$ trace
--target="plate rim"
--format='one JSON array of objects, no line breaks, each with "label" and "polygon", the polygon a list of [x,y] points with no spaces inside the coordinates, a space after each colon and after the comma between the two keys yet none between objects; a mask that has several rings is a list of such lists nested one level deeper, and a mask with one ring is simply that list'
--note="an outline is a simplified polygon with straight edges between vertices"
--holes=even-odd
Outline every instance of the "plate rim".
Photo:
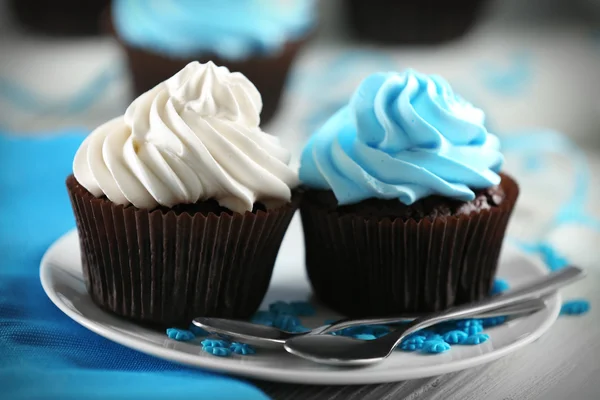
[{"label": "plate rim", "polygon": [[[414,372],[403,373],[399,378],[394,369],[384,370],[377,374],[367,374],[358,382],[354,378],[349,382],[342,369],[324,374],[309,369],[289,371],[283,368],[269,367],[241,363],[236,359],[200,357],[172,349],[141,341],[130,334],[113,330],[72,310],[65,303],[51,287],[51,258],[57,248],[77,235],[77,229],[73,228],[52,243],[44,254],[40,262],[40,280],[44,291],[53,304],[72,320],[89,330],[111,341],[140,352],[169,361],[197,368],[204,368],[221,373],[262,380],[277,382],[302,384],[337,385],[377,384],[437,376],[470,368],[497,360],[533,342],[545,334],[558,318],[560,311],[561,297],[559,291],[552,294],[547,300],[549,315],[534,331],[510,344],[499,349],[473,357],[454,361],[452,363],[417,368]],[[547,272],[540,260],[521,252],[539,272]],[[111,318],[117,317],[105,313]]]}]

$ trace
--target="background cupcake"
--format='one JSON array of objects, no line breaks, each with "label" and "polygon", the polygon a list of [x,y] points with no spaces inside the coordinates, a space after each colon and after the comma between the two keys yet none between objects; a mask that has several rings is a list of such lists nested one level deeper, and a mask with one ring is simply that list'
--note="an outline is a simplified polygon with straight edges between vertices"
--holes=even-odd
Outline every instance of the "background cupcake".
[{"label": "background cupcake", "polygon": [[84,274],[90,295],[99,306],[126,318],[168,326],[189,324],[192,318],[199,316],[215,316],[235,318],[249,317],[256,311],[267,289],[277,253],[287,227],[296,209],[298,198],[291,190],[297,183],[296,174],[288,167],[289,155],[276,139],[258,128],[261,103],[259,92],[242,74],[229,72],[227,68],[193,62],[174,76],[136,99],[128,108],[125,114],[99,127],[83,142],[74,159],[73,173],[66,181],[79,231]]},{"label": "background cupcake", "polygon": [[18,21],[27,28],[37,32],[52,35],[64,35],[73,36],[98,34],[100,31],[101,21],[101,14],[107,10],[111,0],[54,0],[50,1],[28,0],[12,0],[10,3],[11,8]]},{"label": "background cupcake", "polygon": [[227,66],[231,71],[240,71],[257,86],[263,100],[262,124],[267,122],[275,115],[290,66],[315,24],[314,0],[296,0],[280,2],[257,0],[244,1],[222,0],[218,2],[187,0],[152,0],[144,1],[114,0],[112,10],[112,20],[115,33],[127,53],[136,96],[169,77],[191,61],[196,60],[203,62],[212,60],[219,65]]},{"label": "background cupcake", "polygon": [[483,112],[456,96],[445,80],[408,70],[404,74],[390,73],[374,74],[363,81],[352,97],[349,104],[336,113],[308,142],[301,157],[300,178],[307,188],[301,208],[306,247],[306,263],[309,277],[316,294],[327,306],[348,316],[382,315],[440,310],[454,304],[481,299],[490,292],[507,224],[518,195],[518,186],[510,177],[499,173],[503,160],[497,137],[485,130]]},{"label": "background cupcake", "polygon": [[404,1],[373,0],[369,1],[357,0],[347,0],[349,22],[354,33],[360,38],[387,44],[434,44],[457,38],[469,31],[479,15],[485,0],[469,0],[447,1],[422,0]]}]

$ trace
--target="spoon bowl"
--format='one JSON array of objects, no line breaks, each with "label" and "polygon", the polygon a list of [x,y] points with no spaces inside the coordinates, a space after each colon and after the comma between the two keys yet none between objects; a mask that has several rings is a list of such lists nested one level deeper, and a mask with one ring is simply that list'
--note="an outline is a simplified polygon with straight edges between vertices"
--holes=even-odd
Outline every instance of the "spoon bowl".
[{"label": "spoon bowl", "polygon": [[350,366],[367,365],[379,362],[388,357],[401,342],[405,338],[412,333],[439,323],[475,315],[500,308],[514,305],[525,300],[536,296],[540,297],[548,294],[567,284],[585,277],[584,271],[576,267],[570,266],[550,274],[542,279],[502,294],[490,297],[481,301],[455,307],[419,318],[399,329],[373,340],[358,340],[341,336],[321,335],[308,335],[292,338],[285,342],[284,349],[290,353],[314,362],[337,366]]}]

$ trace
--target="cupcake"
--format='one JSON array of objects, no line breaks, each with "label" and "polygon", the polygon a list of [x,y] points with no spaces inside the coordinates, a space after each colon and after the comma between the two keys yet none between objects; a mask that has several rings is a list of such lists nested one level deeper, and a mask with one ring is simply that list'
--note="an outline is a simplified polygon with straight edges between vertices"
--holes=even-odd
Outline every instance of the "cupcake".
[{"label": "cupcake", "polygon": [[491,289],[506,228],[519,192],[517,183],[509,176],[500,172],[503,161],[498,138],[485,129],[483,112],[456,95],[444,79],[409,70],[403,73],[377,73],[366,78],[354,93],[349,102],[328,120],[311,138],[302,152],[299,178],[306,188],[300,209],[305,237],[307,271],[316,296],[326,305],[340,313],[354,317],[431,312],[462,303],[479,300],[488,295]]},{"label": "cupcake", "polygon": [[50,1],[30,0],[12,0],[10,4],[12,11],[18,22],[35,32],[51,35],[68,36],[81,36],[94,35],[100,33],[100,26],[101,14],[108,9],[110,0],[54,0]]},{"label": "cupcake", "polygon": [[359,38],[386,44],[436,44],[460,37],[466,33],[474,24],[480,12],[485,0],[436,1],[430,0],[397,1],[379,0],[365,1],[361,0],[349,0],[347,4],[350,27]]},{"label": "cupcake", "polygon": [[299,203],[296,172],[288,166],[290,156],[277,139],[259,129],[260,95],[254,85],[243,75],[209,63],[192,62],[171,78],[135,99],[123,115],[100,126],[85,139],[74,158],[73,173],[66,181],[78,228],[83,269],[88,291],[94,302],[102,308],[131,320],[166,326],[188,326],[193,317],[208,316],[235,318],[249,318],[258,308],[267,290],[278,250],[287,227]]},{"label": "cupcake", "polygon": [[144,1],[114,0],[112,8],[112,24],[114,33],[126,52],[132,76],[135,94],[139,95],[173,74],[192,60],[204,62],[211,60],[217,64],[226,66],[232,71],[239,71],[255,84],[262,96],[263,102],[262,124],[267,123],[276,112],[289,69],[315,23],[314,0],[299,0],[266,2],[262,0],[222,0],[218,2],[190,0],[150,0]]}]

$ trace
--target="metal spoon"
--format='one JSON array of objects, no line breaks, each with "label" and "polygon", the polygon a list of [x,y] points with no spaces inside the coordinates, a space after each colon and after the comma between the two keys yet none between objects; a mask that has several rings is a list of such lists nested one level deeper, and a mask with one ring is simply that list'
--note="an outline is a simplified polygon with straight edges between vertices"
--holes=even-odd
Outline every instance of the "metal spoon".
[{"label": "metal spoon", "polygon": [[[364,325],[385,325],[412,321],[416,318],[399,316],[397,317],[358,319],[343,319],[330,324],[321,326],[306,332],[289,332],[273,327],[242,321],[226,319],[202,317],[193,320],[193,324],[211,333],[259,347],[270,348],[282,348],[285,342],[289,339],[300,336],[322,334],[339,330],[346,328]],[[507,316],[528,314],[539,310],[545,307],[545,303],[539,299],[531,299],[514,305],[478,315],[481,318],[500,316]]]},{"label": "metal spoon", "polygon": [[386,359],[407,335],[419,330],[445,321],[467,317],[514,304],[532,297],[545,295],[567,284],[584,277],[584,273],[581,269],[571,266],[549,275],[543,279],[499,295],[477,302],[463,305],[416,319],[405,327],[374,340],[365,341],[342,336],[322,335],[308,335],[292,338],[286,341],[284,348],[290,353],[314,362],[330,365],[343,366],[356,366],[373,364]]}]

